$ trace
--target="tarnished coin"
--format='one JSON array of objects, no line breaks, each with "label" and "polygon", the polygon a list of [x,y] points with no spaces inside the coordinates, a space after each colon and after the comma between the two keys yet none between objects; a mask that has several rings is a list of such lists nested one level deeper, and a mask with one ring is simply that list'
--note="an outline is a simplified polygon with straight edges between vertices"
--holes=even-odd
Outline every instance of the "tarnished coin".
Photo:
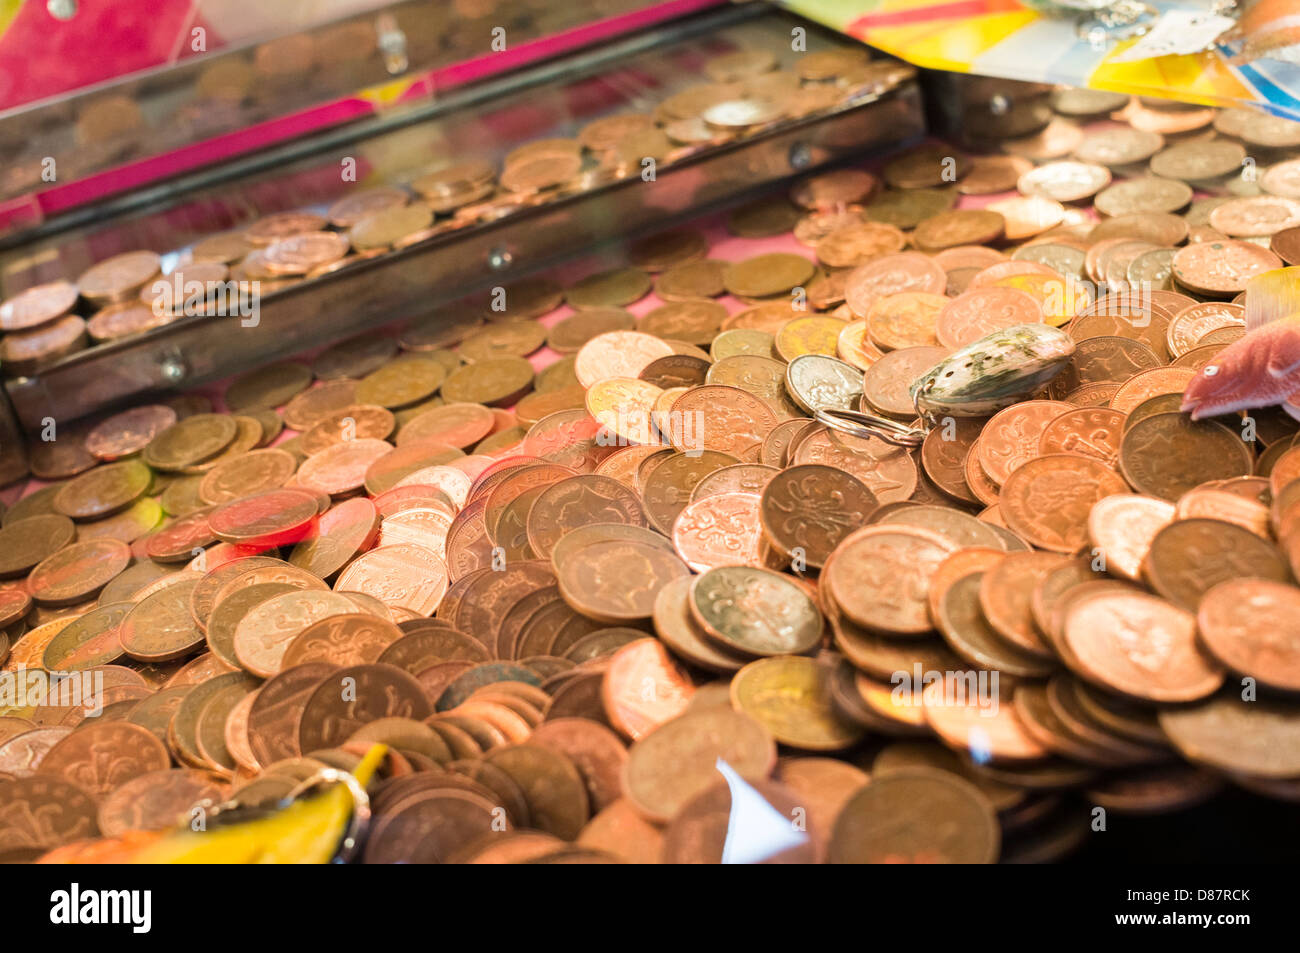
[{"label": "tarnished coin", "polygon": [[1125,477],[1136,491],[1169,500],[1175,500],[1187,490],[1206,482],[1251,474],[1253,466],[1251,451],[1241,439],[1224,425],[1211,421],[1192,422],[1186,414],[1164,412],[1141,420],[1127,429],[1122,437],[1119,461]]},{"label": "tarnished coin", "polygon": [[745,778],[762,778],[770,774],[776,762],[776,748],[772,736],[761,723],[748,716],[725,707],[718,707],[689,712],[664,724],[638,741],[629,750],[622,781],[627,796],[641,815],[660,823],[668,822],[687,802],[717,782],[717,759],[722,759]]},{"label": "tarnished coin", "polygon": [[1273,545],[1240,526],[1214,519],[1194,518],[1176,520],[1163,528],[1153,537],[1143,568],[1143,575],[1154,590],[1173,603],[1189,611],[1195,611],[1203,595],[1219,583],[1236,578],[1254,578],[1284,582],[1290,578],[1286,561]]},{"label": "tarnished coin", "polygon": [[116,539],[98,539],[74,543],[59,550],[44,559],[33,568],[27,578],[27,588],[33,600],[39,604],[54,606],[74,605],[92,597],[128,566],[132,558],[130,547]]},{"label": "tarnished coin", "polygon": [[41,662],[42,666],[51,671],[77,671],[113,663],[125,653],[118,633],[118,627],[133,607],[133,603],[119,602],[100,606],[75,619],[56,634],[46,646]]},{"label": "tarnished coin", "polygon": [[190,610],[191,598],[199,581],[197,576],[168,586],[139,601],[122,620],[117,631],[122,648],[130,657],[146,662],[158,662],[185,657],[204,643],[204,634],[196,623]]},{"label": "tarnished coin", "polygon": [[1267,779],[1300,777],[1300,713],[1293,702],[1265,700],[1243,701],[1235,692],[1226,692],[1197,705],[1162,709],[1159,714],[1160,727],[1177,750],[1190,760],[1229,773]]},{"label": "tarnished coin", "polygon": [[85,449],[100,459],[109,461],[132,454],[146,447],[156,435],[177,422],[177,414],[172,408],[159,404],[152,404],[126,410],[112,416],[101,422],[85,436]]},{"label": "tarnished coin", "polygon": [[27,572],[47,558],[61,550],[76,538],[77,529],[69,518],[56,512],[28,516],[11,522],[7,521],[0,531],[0,577],[16,576]]},{"label": "tarnished coin", "polygon": [[869,515],[879,504],[875,496],[863,483],[844,471],[832,467],[813,464],[789,467],[769,480],[762,492],[760,516],[765,537],[776,549],[801,565],[821,569],[830,554],[850,532],[865,524]]},{"label": "tarnished coin", "polygon": [[233,417],[214,414],[195,414],[181,420],[158,433],[143,449],[142,460],[152,468],[170,471],[178,471],[216,456],[235,440],[239,428]]},{"label": "tarnished coin", "polygon": [[88,520],[108,516],[125,508],[144,494],[152,484],[152,474],[147,466],[136,460],[128,460],[97,467],[63,484],[52,501],[56,511],[75,520]]},{"label": "tarnished coin", "polygon": [[837,819],[830,841],[830,863],[994,863],[1000,851],[1000,829],[991,803],[977,787],[964,779],[944,771],[915,768],[902,770],[875,779],[847,802]]},{"label": "tarnished coin", "polygon": [[585,474],[561,480],[544,489],[528,511],[527,526],[529,544],[539,557],[547,558],[561,537],[581,525],[606,523],[628,523],[647,527],[649,522],[635,493],[612,478],[591,474]]},{"label": "tarnished coin", "polygon": [[431,713],[430,705],[418,681],[411,675],[391,665],[368,664],[336,669],[319,681],[303,706],[297,730],[298,750],[309,752],[342,744],[364,725],[382,718],[397,717],[423,719]]},{"label": "tarnished coin", "polygon": [[756,660],[743,668],[732,679],[731,696],[733,706],[761,723],[782,744],[807,750],[838,750],[853,744],[862,734],[860,727],[841,716],[832,703],[830,685],[830,667],[814,659],[799,657],[776,657]]},{"label": "tarnished coin", "polygon": [[706,634],[727,650],[753,656],[800,654],[810,651],[820,640],[822,625],[821,616],[812,600],[798,585],[779,574],[753,567],[723,567],[707,571],[693,582],[690,595],[690,611]]}]

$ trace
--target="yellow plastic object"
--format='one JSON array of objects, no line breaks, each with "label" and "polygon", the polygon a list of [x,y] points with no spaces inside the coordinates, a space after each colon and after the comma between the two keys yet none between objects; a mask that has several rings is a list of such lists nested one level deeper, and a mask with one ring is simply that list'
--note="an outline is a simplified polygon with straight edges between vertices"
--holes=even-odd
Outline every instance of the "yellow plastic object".
[{"label": "yellow plastic object", "polygon": [[[155,833],[132,832],[118,838],[73,844],[55,851],[41,860],[46,863],[233,864],[323,864],[332,861],[348,828],[354,809],[353,797],[347,785],[340,783],[297,801],[271,815],[197,832],[185,824],[170,831]],[[369,749],[352,775],[364,789],[387,754],[387,746],[377,744]]]}]

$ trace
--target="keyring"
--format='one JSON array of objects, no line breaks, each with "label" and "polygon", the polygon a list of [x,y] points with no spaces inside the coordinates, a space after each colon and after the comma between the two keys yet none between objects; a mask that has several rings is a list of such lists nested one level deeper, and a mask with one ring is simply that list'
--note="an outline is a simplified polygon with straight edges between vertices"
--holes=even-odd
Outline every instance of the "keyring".
[{"label": "keyring", "polygon": [[815,413],[815,419],[826,426],[850,435],[868,439],[877,438],[895,446],[914,448],[920,446],[926,437],[926,431],[908,426],[870,414],[844,409],[834,409],[820,408]]},{"label": "keyring", "polygon": [[304,793],[323,784],[341,783],[346,786],[353,802],[353,809],[337,855],[337,862],[346,863],[356,854],[371,816],[370,799],[364,787],[351,773],[326,766],[294,787],[285,797],[284,801],[293,801]]}]

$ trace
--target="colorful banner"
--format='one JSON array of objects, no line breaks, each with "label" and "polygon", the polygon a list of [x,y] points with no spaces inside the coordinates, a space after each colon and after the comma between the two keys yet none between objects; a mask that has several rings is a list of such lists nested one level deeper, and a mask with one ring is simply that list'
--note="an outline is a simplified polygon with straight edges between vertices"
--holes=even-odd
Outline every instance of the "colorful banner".
[{"label": "colorful banner", "polygon": [[[1081,16],[1051,16],[1034,11],[1016,0],[780,0],[789,9],[920,67],[1038,82],[1069,84],[1132,94],[1171,98],[1221,107],[1254,105],[1290,119],[1300,120],[1300,65],[1262,57],[1249,63],[1234,62],[1241,52],[1240,43],[1218,43],[1209,51],[1126,61],[1122,58],[1141,38],[1114,40],[1099,35],[1085,36],[1079,28]],[[1162,15],[1171,11],[1209,12],[1208,3],[1191,0],[1148,0]]]}]

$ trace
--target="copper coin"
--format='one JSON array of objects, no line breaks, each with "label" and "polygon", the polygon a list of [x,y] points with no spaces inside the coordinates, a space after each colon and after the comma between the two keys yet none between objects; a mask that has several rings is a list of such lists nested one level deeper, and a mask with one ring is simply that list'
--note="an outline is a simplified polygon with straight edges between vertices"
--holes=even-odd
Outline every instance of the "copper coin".
[{"label": "copper coin", "polygon": [[1163,709],[1159,715],[1160,727],[1177,750],[1190,760],[1230,774],[1262,778],[1293,778],[1300,774],[1300,724],[1294,703],[1261,699],[1247,702],[1229,691],[1197,705]]},{"label": "copper coin", "polygon": [[821,584],[827,586],[835,601],[849,619],[864,627],[898,635],[920,635],[932,630],[926,598],[930,579],[943,559],[956,548],[952,543],[929,531],[899,526],[868,526],[853,532],[839,546],[832,561],[825,567]]},{"label": "copper coin", "polygon": [[855,268],[846,281],[846,302],[854,315],[860,318],[867,318],[874,304],[879,298],[904,292],[917,292],[942,295],[946,286],[946,276],[942,268],[928,256],[915,252],[904,252],[885,256]]},{"label": "copper coin", "polygon": [[187,417],[156,434],[143,450],[142,458],[145,463],[154,468],[171,471],[178,471],[212,458],[232,444],[238,432],[238,426],[234,418],[224,415],[200,413]]},{"label": "copper coin", "polygon": [[747,493],[723,493],[690,503],[678,514],[672,528],[672,542],[680,558],[694,570],[702,572],[719,566],[760,565],[763,561],[760,516],[762,504],[760,495]]},{"label": "copper coin", "polygon": [[1026,552],[1010,554],[983,575],[979,592],[979,603],[988,622],[1000,636],[1024,650],[1039,655],[1050,657],[1051,651],[1044,643],[1036,628],[1031,611],[1031,599],[1034,589],[1052,572],[1068,563],[1064,557],[1049,553]]},{"label": "copper coin", "polygon": [[1204,654],[1195,641],[1195,619],[1191,614],[1146,593],[1099,592],[1073,602],[1065,619],[1064,640],[1084,672],[1095,682],[1132,697],[1164,702],[1188,702],[1211,695],[1223,681],[1223,671]]},{"label": "copper coin", "polygon": [[999,506],[1009,528],[1038,547],[1061,553],[1074,553],[1088,541],[1087,520],[1093,505],[1105,496],[1124,492],[1127,488],[1122,478],[1106,465],[1090,458],[1066,454],[1052,454],[1030,460],[1010,473],[999,496]]},{"label": "copper coin", "polygon": [[[190,612],[198,625],[204,626],[214,606],[216,598],[226,584],[254,568],[286,565],[280,560],[265,556],[248,556],[235,559],[213,568],[202,577],[191,594]],[[275,580],[258,579],[262,582]]]},{"label": "copper coin", "polygon": [[135,777],[169,767],[170,757],[164,745],[146,729],[127,723],[104,722],[80,728],[55,745],[42,760],[39,769],[40,774],[58,777],[75,784],[92,795],[103,796]]},{"label": "copper coin", "polygon": [[[725,781],[719,781],[685,804],[665,830],[662,863],[718,864],[722,862],[727,841],[729,820],[733,813],[731,786]],[[753,779],[746,782],[770,810],[786,817],[795,815],[801,805],[800,798],[792,791],[777,783],[760,779]],[[763,852],[761,861],[756,857],[754,862],[773,863],[810,863],[818,861],[817,832],[805,823],[806,839],[792,840],[791,845],[775,852]]]},{"label": "copper coin", "polygon": [[267,681],[259,691],[250,709],[247,729],[250,748],[259,762],[264,765],[270,765],[287,758],[301,756],[301,749],[298,744],[297,727],[305,704],[322,680],[335,669],[329,663],[315,662],[285,669]]},{"label": "copper coin", "polygon": [[[790,655],[806,653],[819,643],[822,630],[822,621],[815,603],[797,584],[780,574],[757,568],[733,566],[709,570],[692,582],[689,603],[692,615],[708,637],[727,650],[752,656]],[[773,619],[781,619],[779,627],[772,624]]]},{"label": "copper coin", "polygon": [[1252,454],[1246,444],[1224,425],[1209,421],[1192,422],[1185,414],[1163,413],[1141,420],[1125,431],[1120,448],[1120,466],[1130,485],[1140,492],[1165,499],[1174,500],[1191,488],[1209,481],[1251,474],[1253,465]]},{"label": "copper coin", "polygon": [[938,342],[946,347],[954,349],[963,347],[996,330],[1023,323],[1040,323],[1043,319],[1043,309],[1030,295],[1012,288],[988,287],[973,289],[948,301],[937,316],[936,331]]},{"label": "copper coin", "polygon": [[1225,241],[1202,242],[1186,246],[1176,253],[1173,260],[1173,276],[1180,284],[1197,292],[1217,296],[1228,296],[1244,291],[1249,280],[1263,273],[1283,266],[1281,259],[1268,250],[1247,242]]},{"label": "copper coin", "polygon": [[736,462],[736,458],[731,455],[705,449],[697,454],[680,453],[669,455],[649,473],[641,488],[646,513],[653,524],[662,532],[670,532],[674,521],[691,500],[692,491],[707,475]]},{"label": "copper coin", "polygon": [[6,334],[0,341],[0,360],[4,361],[10,374],[21,376],[33,373],[69,354],[84,347],[86,342],[86,322],[78,316],[70,314],[30,330]]},{"label": "copper coin", "polygon": [[965,476],[965,460],[974,442],[978,437],[985,421],[981,418],[953,418],[952,426],[935,427],[927,435],[921,449],[921,460],[927,475],[942,492],[958,501],[973,504],[979,502],[967,484]]},{"label": "copper coin", "polygon": [[365,482],[371,466],[391,452],[394,447],[382,439],[360,438],[329,446],[302,463],[297,474],[297,484],[305,489],[327,493],[331,495],[341,495],[360,488]]},{"label": "copper coin", "polygon": [[423,691],[414,677],[396,667],[380,664],[368,664],[334,670],[317,685],[304,706],[298,729],[298,750],[310,752],[340,744],[364,725],[381,718],[397,717],[422,719],[430,715],[430,707]]},{"label": "copper coin", "polygon": [[28,589],[34,601],[40,604],[56,606],[76,604],[94,595],[127,567],[131,559],[131,550],[125,543],[111,539],[99,539],[71,544],[47,557],[33,568],[28,577]]},{"label": "copper coin", "polygon": [[725,708],[713,708],[688,713],[662,726],[637,742],[629,751],[623,781],[627,796],[642,815],[655,822],[666,823],[695,796],[717,784],[716,762],[720,758],[745,778],[756,779],[768,776],[776,762],[776,749],[771,734],[755,719]]},{"label": "copper coin", "polygon": [[1112,466],[1117,463],[1122,433],[1126,419],[1125,415],[1112,409],[1096,407],[1084,407],[1066,412],[1051,421],[1043,431],[1040,439],[1039,452],[1043,454],[1066,454],[1090,457]]},{"label": "copper coin", "polygon": [[0,809],[6,819],[3,825],[3,840],[8,850],[43,852],[62,845],[98,836],[96,799],[76,785],[54,777],[36,776],[17,779],[0,786]]},{"label": "copper coin", "polygon": [[419,443],[434,442],[451,447],[466,448],[474,445],[491,433],[495,422],[492,412],[482,405],[471,403],[450,403],[424,412],[403,424],[395,442],[400,448]]},{"label": "copper coin", "polygon": [[1046,653],[1025,651],[1018,643],[1002,638],[999,632],[991,627],[981,608],[979,596],[982,586],[983,574],[977,572],[968,574],[952,582],[938,598],[939,612],[936,620],[940,632],[951,649],[969,663],[983,669],[1000,671],[1014,677],[1041,677],[1050,673],[1053,664],[1046,659]]},{"label": "copper coin", "polygon": [[966,688],[966,684],[959,674],[950,674],[927,685],[922,696],[926,721],[944,743],[961,751],[976,752],[981,761],[1012,764],[1042,760],[1048,751],[1027,732],[1011,704],[999,699],[996,707]]},{"label": "copper coin", "polygon": [[208,517],[209,528],[217,538],[229,543],[265,548],[297,542],[307,536],[316,521],[317,503],[313,495],[300,489],[275,489],[226,503],[213,509]]},{"label": "copper coin", "polygon": [[79,292],[89,299],[99,301],[119,300],[131,296],[160,272],[160,258],[156,253],[142,250],[116,255],[98,262],[82,273],[77,282]]},{"label": "copper coin", "polygon": [[1152,497],[1121,493],[1109,496],[1095,503],[1088,517],[1088,534],[1091,541],[1105,559],[1106,571],[1137,582],[1140,577],[1141,567],[1156,533],[1173,520],[1175,512],[1172,504]]},{"label": "copper coin", "polygon": [[75,619],[58,633],[45,648],[41,662],[43,667],[51,671],[77,671],[114,662],[124,654],[117,629],[133,607],[133,603],[119,602],[98,607]]},{"label": "copper coin", "polygon": [[1050,422],[1063,413],[1073,409],[1071,405],[1056,401],[1031,400],[1015,404],[994,415],[986,425],[977,444],[979,465],[987,477],[996,484],[1002,485],[1011,473],[1021,465],[1037,456],[1042,434]]},{"label": "copper coin", "polygon": [[630,643],[619,650],[611,657],[602,682],[602,696],[604,707],[612,725],[625,736],[636,740],[648,734],[658,726],[681,714],[689,703],[695,689],[688,676],[672,659],[656,638],[647,638]]},{"label": "copper coin", "polygon": [[376,662],[388,647],[403,637],[402,631],[394,624],[365,614],[353,613],[329,616],[311,624],[301,630],[289,644],[281,660],[281,668],[290,668],[310,662],[325,661],[338,667]]},{"label": "copper coin", "polygon": [[[677,655],[694,665],[707,670],[728,673],[737,671],[750,660],[749,656],[733,653],[710,640],[690,610],[690,593],[693,577],[681,577],[670,582],[659,591],[654,604],[654,627],[661,640]],[[614,650],[644,635],[629,629],[632,638],[620,641]]]},{"label": "copper coin", "polygon": [[386,440],[391,434],[396,424],[396,419],[392,412],[379,406],[357,404],[324,415],[300,436],[302,452],[312,457],[333,446],[358,440]]},{"label": "copper coin", "polygon": [[829,555],[848,534],[865,523],[868,516],[879,504],[875,496],[863,483],[847,473],[832,467],[813,464],[791,467],[774,476],[764,488],[761,499],[760,519],[767,539],[783,554],[798,559],[801,564],[820,569]]},{"label": "copper coin", "polygon": [[864,376],[864,396],[871,406],[883,413],[898,417],[915,415],[915,404],[910,394],[910,385],[947,356],[947,350],[937,347],[905,347],[888,353],[868,367]]},{"label": "copper coin", "polygon": [[[432,666],[445,661],[467,661],[473,663],[488,661],[488,652],[482,642],[445,624],[409,632],[387,646],[376,661],[394,665],[416,675]],[[420,620],[427,623],[437,620]]]},{"label": "copper coin", "polygon": [[149,662],[164,661],[184,657],[203,644],[204,636],[196,624],[190,610],[191,597],[198,583],[198,577],[165,587],[136,603],[119,625],[118,636],[126,654],[141,661]]},{"label": "copper coin", "polygon": [[136,460],[129,460],[102,465],[63,484],[53,501],[55,510],[73,519],[82,520],[101,518],[124,509],[146,492],[152,481],[152,474],[148,467]]},{"label": "copper coin", "polygon": [[71,310],[77,300],[78,288],[69,282],[60,280],[30,287],[0,303],[0,330],[7,332],[21,331],[42,325],[59,318]]},{"label": "copper coin", "polygon": [[13,576],[22,574],[71,543],[76,537],[76,527],[68,517],[55,513],[34,515],[8,523],[0,531],[0,576]]},{"label": "copper coin", "polygon": [[593,474],[584,474],[563,479],[546,487],[528,511],[527,526],[529,544],[539,557],[547,558],[561,536],[580,526],[595,523],[627,523],[646,527],[649,522],[636,495],[616,480]]},{"label": "copper coin", "polygon": [[379,530],[379,516],[372,501],[362,498],[343,500],[321,515],[312,533],[295,545],[288,561],[293,565],[306,570],[323,579],[328,579],[354,558],[373,544]]},{"label": "copper coin", "polygon": [[[689,569],[678,557],[660,546],[629,539],[608,539],[586,545],[562,556],[557,552],[555,558],[557,582],[563,599],[580,613],[598,621],[613,623],[650,618],[658,591],[671,580],[687,574]],[[630,579],[637,580],[634,586],[627,585]]]},{"label": "copper coin", "polygon": [[505,406],[513,403],[528,390],[533,381],[534,374],[532,366],[527,359],[514,357],[487,359],[461,368],[449,375],[442,385],[441,392],[445,400],[451,403],[458,402],[482,403],[491,406]]},{"label": "copper coin", "polygon": [[190,820],[196,807],[211,807],[224,799],[226,788],[213,776],[197,770],[165,768],[137,776],[117,787],[104,797],[99,807],[98,822],[101,833],[107,837],[121,836],[133,831],[161,830]]},{"label": "copper coin", "polygon": [[1294,586],[1257,579],[1230,579],[1214,587],[1201,600],[1197,613],[1197,624],[1202,644],[1222,664],[1231,670],[1256,679],[1267,686],[1283,691],[1296,691],[1300,683],[1300,667],[1295,650],[1296,607],[1300,592]]},{"label": "copper coin", "polygon": [[1273,545],[1240,526],[1218,520],[1198,518],[1177,520],[1162,529],[1154,536],[1142,571],[1151,587],[1171,602],[1189,611],[1195,611],[1203,595],[1220,582],[1239,577],[1248,577],[1285,582],[1290,578],[1286,561]]},{"label": "copper coin", "polygon": [[[233,647],[241,668],[265,678],[278,672],[289,643],[310,625],[330,616],[351,614],[356,611],[356,604],[342,594],[311,590],[295,589],[270,597],[245,611],[234,628]],[[219,605],[211,618],[215,621],[221,609]]]},{"label": "copper coin", "polygon": [[[994,810],[987,797],[972,783],[947,772],[911,767],[875,779],[847,802],[836,821],[831,838],[829,860],[833,863],[993,863],[999,855],[1001,836]],[[937,817],[945,819],[941,825],[934,824]]]},{"label": "copper coin", "polygon": [[274,597],[290,592],[298,591],[301,587],[289,582],[265,582],[245,585],[227,595],[219,601],[206,621],[205,636],[209,650],[234,670],[242,667],[235,649],[234,640],[238,625],[252,609]]},{"label": "copper coin", "polygon": [[464,453],[456,448],[434,441],[414,443],[397,449],[391,449],[371,463],[365,473],[365,486],[368,492],[376,496],[391,489],[408,476],[427,467],[445,464],[462,457]]},{"label": "copper coin", "polygon": [[156,404],[132,408],[107,418],[88,433],[85,439],[86,450],[102,460],[112,460],[129,455],[143,449],[157,434],[176,423],[177,415],[173,408]]},{"label": "copper coin", "polygon": [[448,580],[446,565],[437,554],[421,546],[408,543],[398,543],[379,547],[364,554],[349,564],[334,583],[337,591],[354,591],[372,595],[389,606],[405,608],[427,617],[433,613],[447,590]]}]

